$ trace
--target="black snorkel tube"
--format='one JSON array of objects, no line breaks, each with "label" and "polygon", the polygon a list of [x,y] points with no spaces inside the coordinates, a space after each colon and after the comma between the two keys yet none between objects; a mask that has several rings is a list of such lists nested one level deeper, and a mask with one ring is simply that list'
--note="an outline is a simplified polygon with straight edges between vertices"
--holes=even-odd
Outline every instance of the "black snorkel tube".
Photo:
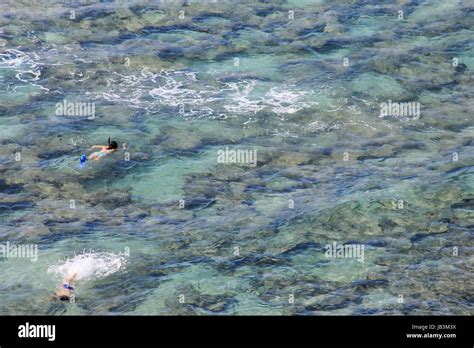
[{"label": "black snorkel tube", "polygon": [[116,150],[118,146],[117,142],[115,141],[111,141],[111,139],[109,136],[108,141],[108,147],[109,151],[111,149]]}]

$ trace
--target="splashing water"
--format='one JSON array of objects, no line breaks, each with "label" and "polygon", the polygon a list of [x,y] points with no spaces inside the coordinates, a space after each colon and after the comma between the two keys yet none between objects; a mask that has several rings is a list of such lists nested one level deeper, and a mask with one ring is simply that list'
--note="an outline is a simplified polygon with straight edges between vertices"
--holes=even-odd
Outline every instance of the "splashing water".
[{"label": "splashing water", "polygon": [[75,255],[74,257],[50,266],[47,273],[51,273],[65,277],[76,272],[77,272],[77,280],[87,281],[88,280],[104,278],[119,271],[124,270],[127,262],[127,255],[124,253],[97,252],[91,251],[87,252],[83,250],[83,254]]},{"label": "splashing water", "polygon": [[[295,113],[302,109],[310,107],[319,103],[308,101],[303,101],[304,97],[314,94],[313,90],[307,91],[299,90],[297,86],[284,84],[277,87],[268,88],[266,94],[259,96],[252,95],[257,88],[267,88],[258,81],[244,79],[237,82],[222,82],[215,80],[198,79],[195,72],[181,71],[162,71],[158,73],[154,73],[145,68],[138,75],[125,75],[114,72],[114,79],[107,79],[107,91],[95,92],[89,92],[85,94],[99,101],[104,100],[111,102],[124,103],[131,107],[144,110],[148,113],[157,113],[161,107],[169,107],[177,109],[179,116],[186,118],[200,118],[207,117],[212,118],[225,112],[233,114],[241,114],[250,113],[255,114],[261,110],[268,109],[277,114]],[[220,88],[216,88],[215,84],[220,84]]]}]

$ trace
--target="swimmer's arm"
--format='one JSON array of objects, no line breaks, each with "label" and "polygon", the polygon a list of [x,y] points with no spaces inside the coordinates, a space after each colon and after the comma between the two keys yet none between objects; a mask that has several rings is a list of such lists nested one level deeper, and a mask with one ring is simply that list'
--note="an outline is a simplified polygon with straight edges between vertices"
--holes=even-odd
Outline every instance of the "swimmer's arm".
[{"label": "swimmer's arm", "polygon": [[71,284],[74,283],[76,276],[77,278],[77,273],[76,271],[73,275],[69,276],[66,278],[66,282]]}]

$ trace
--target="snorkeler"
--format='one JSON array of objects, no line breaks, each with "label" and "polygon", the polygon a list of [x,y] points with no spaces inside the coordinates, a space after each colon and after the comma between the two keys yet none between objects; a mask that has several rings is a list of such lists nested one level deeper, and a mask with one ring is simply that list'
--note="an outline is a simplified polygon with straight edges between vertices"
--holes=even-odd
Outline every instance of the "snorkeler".
[{"label": "snorkeler", "polygon": [[101,145],[95,145],[91,147],[92,149],[99,148],[102,150],[93,153],[87,158],[90,160],[97,160],[106,155],[116,151],[118,147],[118,145],[116,141],[110,141],[110,136],[108,139],[108,144],[107,146]]},{"label": "snorkeler", "polygon": [[77,272],[75,272],[64,279],[61,285],[57,290],[55,295],[50,298],[54,300],[67,301],[73,302],[74,297],[75,285],[75,280],[77,276]]}]

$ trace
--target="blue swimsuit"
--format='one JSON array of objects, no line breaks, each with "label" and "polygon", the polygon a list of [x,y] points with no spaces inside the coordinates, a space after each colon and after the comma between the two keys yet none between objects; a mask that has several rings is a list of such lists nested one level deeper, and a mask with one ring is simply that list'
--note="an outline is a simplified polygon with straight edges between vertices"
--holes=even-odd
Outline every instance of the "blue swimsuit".
[{"label": "blue swimsuit", "polygon": [[75,289],[73,286],[67,283],[64,283],[63,286],[63,288],[68,289],[66,290],[74,291]]}]

